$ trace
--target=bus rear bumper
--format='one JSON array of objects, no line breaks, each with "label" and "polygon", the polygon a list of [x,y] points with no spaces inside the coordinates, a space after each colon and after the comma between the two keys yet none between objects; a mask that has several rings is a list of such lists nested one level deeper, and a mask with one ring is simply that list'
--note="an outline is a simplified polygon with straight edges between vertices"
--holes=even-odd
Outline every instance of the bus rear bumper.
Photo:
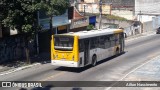
[{"label": "bus rear bumper", "polygon": [[56,66],[60,66],[71,67],[79,67],[78,62],[70,61],[66,61],[62,60],[64,61],[60,60],[51,60],[51,64]]}]

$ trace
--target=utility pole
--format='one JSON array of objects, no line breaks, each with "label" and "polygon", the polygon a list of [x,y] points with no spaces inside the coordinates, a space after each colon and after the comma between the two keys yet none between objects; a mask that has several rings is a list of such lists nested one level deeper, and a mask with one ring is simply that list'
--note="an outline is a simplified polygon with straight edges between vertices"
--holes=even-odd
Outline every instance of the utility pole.
[{"label": "utility pole", "polygon": [[141,10],[139,13],[139,21],[141,21]]},{"label": "utility pole", "polygon": [[99,3],[99,13],[100,11],[99,20],[99,29],[101,29],[102,17],[102,0],[100,0]]},{"label": "utility pole", "polygon": [[85,6],[87,5],[84,5],[84,17],[85,15]]},{"label": "utility pole", "polygon": [[110,5],[110,16],[112,13],[112,2]]},{"label": "utility pole", "polygon": [[142,18],[141,14],[142,16],[141,10],[139,13],[139,21],[141,24],[141,33],[143,33],[143,24],[141,22]]}]

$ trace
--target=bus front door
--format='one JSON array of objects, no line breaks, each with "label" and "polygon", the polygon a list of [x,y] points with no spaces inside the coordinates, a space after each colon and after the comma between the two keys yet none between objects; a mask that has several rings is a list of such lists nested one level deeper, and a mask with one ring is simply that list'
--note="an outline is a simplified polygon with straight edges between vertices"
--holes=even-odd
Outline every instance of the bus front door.
[{"label": "bus front door", "polygon": [[123,32],[120,37],[120,51],[123,52],[124,52],[124,45],[125,47],[124,42],[124,37]]},{"label": "bus front door", "polygon": [[87,65],[89,62],[89,40],[84,40],[84,65]]}]

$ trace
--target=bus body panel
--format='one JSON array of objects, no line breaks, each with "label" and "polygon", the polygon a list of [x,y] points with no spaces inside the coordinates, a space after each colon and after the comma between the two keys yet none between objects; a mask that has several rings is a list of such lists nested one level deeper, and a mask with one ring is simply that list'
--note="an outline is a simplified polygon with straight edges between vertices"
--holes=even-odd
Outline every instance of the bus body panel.
[{"label": "bus body panel", "polygon": [[[84,32],[72,33],[64,34],[60,35],[56,35],[56,37],[62,37],[63,39],[63,36],[66,37],[70,36],[73,37],[73,45],[72,47],[73,49],[69,51],[65,50],[56,50],[57,46],[54,45],[56,45],[54,40],[55,40],[53,36],[52,35],[51,48],[51,61],[52,65],[60,66],[73,67],[83,67],[88,65],[92,63],[92,58],[95,54],[97,57],[97,61],[99,61],[107,58],[117,54],[117,52],[120,53],[124,51],[124,43],[123,30],[119,29],[111,31],[109,31],[105,32],[108,34],[103,33],[106,31],[100,30],[102,31],[101,33],[99,29],[98,31],[90,31],[90,34],[85,32],[86,33],[82,34]],[[91,47],[93,44],[94,43],[92,42],[97,40],[98,42],[93,42],[96,43],[97,44],[96,47],[93,48]],[[107,41],[101,41],[101,37],[103,39]],[[84,50],[80,50],[81,47]],[[95,33],[98,32],[97,34]],[[83,44],[82,46],[80,45]],[[58,47],[59,49],[59,46]]]},{"label": "bus body panel", "polygon": [[80,65],[78,66],[83,67],[85,66],[84,63],[84,52],[80,52],[79,55],[79,63]]},{"label": "bus body panel", "polygon": [[[73,46],[74,47],[72,51],[67,51],[55,50],[53,46],[55,46],[51,44],[53,49],[51,49],[52,51],[50,52],[54,54],[51,55],[51,61],[52,65],[60,66],[73,67],[79,67],[79,57],[78,42],[78,36],[74,36],[73,39],[74,39]],[[54,40],[52,40],[52,43],[54,43]]]},{"label": "bus body panel", "polygon": [[[91,50],[90,51],[90,61],[93,61],[92,60],[93,55],[96,55],[97,57],[97,61],[99,61],[105,59],[114,55],[115,55],[115,47],[109,47],[111,48],[104,49],[98,48]],[[90,63],[91,63],[92,62],[90,62]]]},{"label": "bus body panel", "polygon": [[71,61],[69,61],[61,59],[62,60],[52,60],[51,63],[52,65],[59,66],[72,67],[79,67],[79,62]]}]

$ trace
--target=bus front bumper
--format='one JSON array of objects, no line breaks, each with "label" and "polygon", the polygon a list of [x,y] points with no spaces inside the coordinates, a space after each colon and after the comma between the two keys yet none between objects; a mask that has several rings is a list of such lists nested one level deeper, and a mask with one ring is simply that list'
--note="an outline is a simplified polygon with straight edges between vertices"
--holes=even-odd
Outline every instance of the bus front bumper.
[{"label": "bus front bumper", "polygon": [[56,66],[60,66],[71,67],[79,67],[78,62],[71,61],[59,60],[51,60],[51,64]]}]

